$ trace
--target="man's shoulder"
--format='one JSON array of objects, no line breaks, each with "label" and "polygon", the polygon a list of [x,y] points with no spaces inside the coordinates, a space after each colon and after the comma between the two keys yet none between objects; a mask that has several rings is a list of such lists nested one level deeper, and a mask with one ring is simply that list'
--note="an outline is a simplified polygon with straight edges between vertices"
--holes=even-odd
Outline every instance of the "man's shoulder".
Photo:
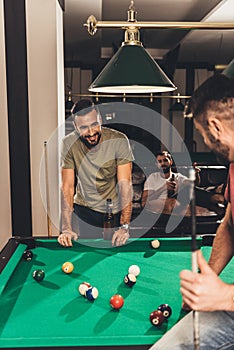
[{"label": "man's shoulder", "polygon": [[118,138],[127,139],[127,137],[124,133],[117,130],[113,129],[109,127],[102,127],[102,131],[104,136],[107,138]]},{"label": "man's shoulder", "polygon": [[175,177],[177,177],[181,179],[182,180],[188,180],[188,177],[184,175],[181,173],[178,172],[173,174],[175,174]]},{"label": "man's shoulder", "polygon": [[152,180],[155,179],[160,179],[161,175],[160,177],[160,172],[152,172],[148,177],[148,179]]}]

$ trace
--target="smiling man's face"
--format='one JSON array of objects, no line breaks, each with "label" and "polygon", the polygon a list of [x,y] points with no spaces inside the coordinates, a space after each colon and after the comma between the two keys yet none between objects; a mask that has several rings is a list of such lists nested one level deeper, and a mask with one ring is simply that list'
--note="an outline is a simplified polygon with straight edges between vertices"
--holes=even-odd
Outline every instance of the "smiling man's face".
[{"label": "smiling man's face", "polygon": [[80,139],[90,148],[94,147],[99,143],[101,135],[101,118],[99,114],[98,115],[95,109],[83,116],[76,116],[75,121],[75,126],[80,135]]}]

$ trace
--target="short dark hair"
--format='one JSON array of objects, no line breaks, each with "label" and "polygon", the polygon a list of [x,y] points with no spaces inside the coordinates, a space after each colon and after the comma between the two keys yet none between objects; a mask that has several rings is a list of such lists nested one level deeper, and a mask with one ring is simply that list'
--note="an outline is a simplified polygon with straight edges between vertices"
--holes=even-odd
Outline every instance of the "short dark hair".
[{"label": "short dark hair", "polygon": [[222,74],[215,74],[209,78],[202,84],[196,89],[191,98],[186,105],[185,116],[193,116],[200,123],[204,125],[207,123],[207,112],[211,110],[215,111],[217,115],[221,119],[227,118],[234,117],[234,79],[226,76]]},{"label": "short dark hair", "polygon": [[156,153],[155,157],[157,158],[159,156],[163,156],[167,157],[171,160],[172,160],[172,156],[171,155],[168,151],[164,150],[162,151],[160,151]]},{"label": "short dark hair", "polygon": [[91,100],[87,99],[81,99],[81,100],[74,104],[74,105],[71,111],[73,118],[74,120],[76,116],[83,116],[95,109],[96,109],[94,104]]}]

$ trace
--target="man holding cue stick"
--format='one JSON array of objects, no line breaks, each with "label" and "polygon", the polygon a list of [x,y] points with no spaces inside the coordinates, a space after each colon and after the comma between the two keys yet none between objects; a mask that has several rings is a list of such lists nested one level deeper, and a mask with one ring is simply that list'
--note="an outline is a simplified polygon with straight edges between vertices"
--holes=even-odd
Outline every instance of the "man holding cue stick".
[{"label": "man holding cue stick", "polygon": [[[194,311],[199,311],[199,317],[200,335],[199,346],[200,350],[208,350],[221,349],[229,350],[234,349],[234,284],[228,284],[221,280],[219,275],[232,258],[234,253],[234,132],[234,80],[220,74],[216,74],[203,83],[194,93],[189,102],[187,111],[193,116],[195,126],[202,136],[206,145],[221,157],[230,163],[229,170],[229,176],[226,190],[225,197],[228,202],[226,213],[216,233],[209,262],[207,263],[200,250],[196,253],[199,272],[184,270],[180,272],[181,284],[181,290],[184,306]],[[193,312],[190,312],[165,334],[161,339],[150,348],[150,350],[163,350],[194,349],[193,328],[194,330],[193,317]]]}]

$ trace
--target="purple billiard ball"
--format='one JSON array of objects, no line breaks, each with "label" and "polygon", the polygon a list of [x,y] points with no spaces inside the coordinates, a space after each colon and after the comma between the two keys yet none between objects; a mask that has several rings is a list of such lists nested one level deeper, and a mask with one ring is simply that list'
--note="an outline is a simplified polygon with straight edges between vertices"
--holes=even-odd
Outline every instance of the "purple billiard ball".
[{"label": "purple billiard ball", "polygon": [[152,325],[157,326],[161,326],[165,321],[165,317],[164,317],[162,312],[159,310],[154,310],[156,311],[152,311],[150,315],[150,323],[151,321]]},{"label": "purple billiard ball", "polygon": [[161,311],[163,314],[165,318],[169,318],[171,316],[172,312],[172,311],[171,307],[167,304],[163,304],[159,305],[157,309]]}]

